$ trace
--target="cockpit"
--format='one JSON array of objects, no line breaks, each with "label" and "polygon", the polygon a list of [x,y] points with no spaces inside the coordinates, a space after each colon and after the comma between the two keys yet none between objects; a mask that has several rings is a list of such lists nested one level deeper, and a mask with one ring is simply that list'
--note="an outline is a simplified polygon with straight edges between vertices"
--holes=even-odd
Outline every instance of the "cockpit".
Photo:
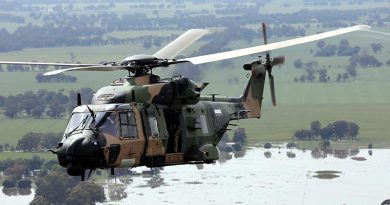
[{"label": "cockpit", "polygon": [[74,111],[71,116],[64,134],[65,139],[75,134],[81,133],[85,130],[90,130],[96,134],[101,132],[105,134],[117,137],[128,138],[132,139],[137,138],[137,134],[136,123],[134,113],[132,110],[100,111],[94,111],[88,107],[88,109],[83,112]]}]

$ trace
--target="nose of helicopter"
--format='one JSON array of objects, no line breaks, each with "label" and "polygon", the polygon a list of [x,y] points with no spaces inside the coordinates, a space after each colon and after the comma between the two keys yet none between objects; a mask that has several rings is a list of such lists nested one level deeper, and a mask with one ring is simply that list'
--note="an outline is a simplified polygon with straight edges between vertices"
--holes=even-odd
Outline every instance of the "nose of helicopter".
[{"label": "nose of helicopter", "polygon": [[84,131],[83,133],[75,134],[69,137],[64,139],[60,142],[56,151],[57,157],[60,165],[67,168],[68,174],[72,176],[78,176],[83,175],[86,169],[93,169],[104,166],[105,161],[103,152],[105,143],[104,142],[104,136],[96,136],[93,132],[89,131]]}]

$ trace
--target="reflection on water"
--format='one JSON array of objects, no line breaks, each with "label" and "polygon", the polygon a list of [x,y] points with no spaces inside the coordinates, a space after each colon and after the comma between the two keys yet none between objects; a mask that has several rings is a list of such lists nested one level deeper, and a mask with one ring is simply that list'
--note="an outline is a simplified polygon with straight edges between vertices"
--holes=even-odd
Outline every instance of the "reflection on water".
[{"label": "reflection on water", "polygon": [[28,196],[28,195],[32,194],[32,190],[29,188],[2,188],[2,193],[7,196]]},{"label": "reflection on water", "polygon": [[341,172],[337,171],[332,171],[327,170],[323,171],[317,171],[314,173],[316,174],[312,176],[315,177],[319,179],[331,179],[339,177]]},{"label": "reflection on water", "polygon": [[287,152],[287,157],[290,158],[295,158],[296,156],[296,154],[294,152],[290,151]]},{"label": "reflection on water", "polygon": [[271,158],[272,157],[272,153],[270,151],[266,151],[265,153],[264,151],[264,156],[267,158]]},{"label": "reflection on water", "polygon": [[[130,184],[122,186],[113,197],[108,197],[113,200],[106,204],[308,204],[380,204],[389,197],[390,184],[386,182],[390,175],[390,167],[388,163],[390,159],[390,150],[375,150],[375,156],[371,157],[368,150],[314,150],[309,153],[294,149],[273,149],[253,148],[239,154],[231,153],[222,153],[223,158],[216,163],[203,165],[203,169],[199,169],[194,165],[187,165],[166,167],[157,174],[146,177],[142,177],[143,170],[149,170],[145,168],[133,169],[142,176],[132,176]],[[118,179],[117,184],[121,184]]]},{"label": "reflection on water", "polygon": [[[358,149],[340,150],[324,149],[315,149],[311,151],[311,154],[312,158],[319,159],[328,157],[328,155],[341,159],[346,159],[349,157],[357,156],[360,152],[360,150]],[[372,150],[369,150],[369,154],[371,157],[372,153]]]},{"label": "reflection on water", "polygon": [[34,190],[32,189],[27,189],[9,188],[5,188],[1,187],[0,197],[1,201],[0,203],[3,205],[23,205],[28,204],[33,200],[34,196]]},{"label": "reflection on water", "polygon": [[159,176],[153,176],[152,178],[147,181],[147,183],[142,187],[145,187],[156,188],[164,185],[165,184],[164,182],[164,178],[163,178]]},{"label": "reflection on water", "polygon": [[108,196],[111,201],[119,201],[127,197],[126,189],[127,185],[125,184],[109,184],[106,190],[107,192],[108,190]]},{"label": "reflection on water", "polygon": [[6,195],[7,196],[17,196],[18,194],[18,190],[15,188],[3,188],[2,191],[2,193]]}]

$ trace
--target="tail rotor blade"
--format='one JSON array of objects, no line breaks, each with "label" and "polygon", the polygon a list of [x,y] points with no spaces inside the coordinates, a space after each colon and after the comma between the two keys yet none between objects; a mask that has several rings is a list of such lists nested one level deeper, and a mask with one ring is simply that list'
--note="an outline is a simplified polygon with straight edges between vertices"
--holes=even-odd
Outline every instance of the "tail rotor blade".
[{"label": "tail rotor blade", "polygon": [[276,106],[275,88],[274,83],[274,78],[270,71],[268,73],[270,87],[271,95],[272,102],[273,106]]},{"label": "tail rotor blade", "polygon": [[[262,28],[264,43],[264,45],[267,45],[267,34],[266,27],[265,23],[262,23]],[[266,51],[266,62],[269,63],[270,61],[270,51]]]},{"label": "tail rotor blade", "polygon": [[275,65],[279,65],[284,64],[285,60],[285,57],[283,56],[278,56],[274,58],[273,57],[272,65],[274,66]]}]

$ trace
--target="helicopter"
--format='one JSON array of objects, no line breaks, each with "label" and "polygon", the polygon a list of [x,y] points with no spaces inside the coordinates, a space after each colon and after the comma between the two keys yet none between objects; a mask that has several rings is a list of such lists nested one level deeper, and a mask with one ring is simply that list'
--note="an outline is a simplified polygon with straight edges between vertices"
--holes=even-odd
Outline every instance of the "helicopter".
[{"label": "helicopter", "polygon": [[[351,32],[371,29],[366,25],[359,25],[274,43],[268,44],[266,27],[263,22],[262,27],[264,45],[200,56],[181,59],[174,59],[177,55],[200,38],[209,32],[203,29],[190,29],[153,55],[135,55],[124,58],[120,63],[113,62],[102,64],[77,64],[33,62],[18,62],[2,61],[0,64],[47,65],[71,67],[65,69],[49,71],[43,75],[53,75],[68,71],[104,71],[127,70],[129,75],[115,80],[109,85],[101,88],[94,94],[91,104],[82,105],[80,93],[77,97],[77,106],[73,111],[66,126],[63,137],[56,149],[50,151],[57,155],[59,164],[67,169],[67,173],[72,176],[80,176],[82,181],[86,179],[85,171],[89,170],[88,179],[94,169],[111,169],[111,174],[115,175],[115,168],[122,167],[132,168],[140,166],[159,167],[174,165],[211,163],[219,158],[219,151],[217,145],[225,132],[232,126],[231,121],[252,118],[260,118],[265,80],[268,74],[272,104],[276,105],[274,78],[271,72],[274,66],[284,64],[285,56],[271,58],[269,51],[286,47],[298,45]],[[201,92],[209,83],[197,83],[185,77],[175,77],[163,79],[151,72],[156,68],[165,68],[175,64],[190,63],[195,65],[259,53],[265,51],[265,59],[258,59],[243,65],[243,69],[248,73],[248,80],[240,97],[226,97],[214,95],[200,96]]]}]

